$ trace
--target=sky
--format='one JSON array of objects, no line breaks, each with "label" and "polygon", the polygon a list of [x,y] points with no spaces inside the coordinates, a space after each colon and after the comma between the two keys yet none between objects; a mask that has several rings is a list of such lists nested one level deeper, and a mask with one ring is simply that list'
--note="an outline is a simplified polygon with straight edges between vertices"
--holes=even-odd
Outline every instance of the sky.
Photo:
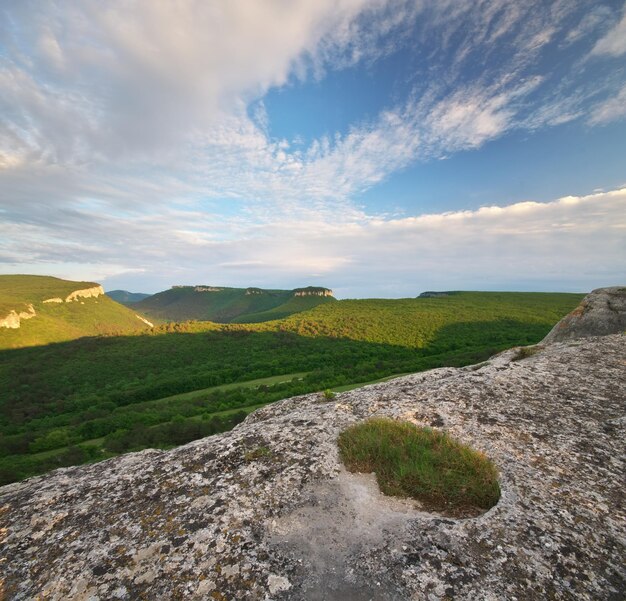
[{"label": "sky", "polygon": [[177,284],[280,288],[314,285],[332,287],[337,297],[412,297],[426,290],[499,290],[586,291],[602,286],[626,284],[626,4],[621,0],[340,0],[107,0],[3,0],[0,4],[0,273],[29,273],[101,282],[105,288],[153,293]]}]

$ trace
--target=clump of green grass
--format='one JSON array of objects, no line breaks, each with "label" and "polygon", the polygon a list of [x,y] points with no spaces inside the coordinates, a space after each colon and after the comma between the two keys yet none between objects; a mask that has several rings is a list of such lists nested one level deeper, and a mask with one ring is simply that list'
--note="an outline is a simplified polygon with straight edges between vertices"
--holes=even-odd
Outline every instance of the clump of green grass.
[{"label": "clump of green grass", "polygon": [[341,433],[338,440],[340,455],[348,470],[354,472],[375,473],[381,491],[387,495],[416,498],[426,509],[459,516],[474,515],[495,505],[500,497],[497,468],[485,455],[450,438],[447,434],[427,428],[419,428],[411,423],[382,418],[373,418],[353,426]]},{"label": "clump of green grass", "polygon": [[322,394],[325,401],[331,401],[335,399],[336,395],[333,391],[329,389],[325,389]]}]

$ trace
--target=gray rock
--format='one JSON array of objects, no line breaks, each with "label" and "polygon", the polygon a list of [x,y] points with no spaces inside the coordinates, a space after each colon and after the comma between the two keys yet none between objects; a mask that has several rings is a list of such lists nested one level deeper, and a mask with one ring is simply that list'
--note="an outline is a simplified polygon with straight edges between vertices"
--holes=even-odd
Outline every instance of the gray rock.
[{"label": "gray rock", "polygon": [[593,336],[600,336],[626,332],[626,286],[623,287],[610,287],[597,289],[588,294],[576,309],[559,321],[541,343],[546,344]]},{"label": "gray rock", "polygon": [[[67,468],[0,489],[0,565],[4,598],[64,600],[110,599],[383,600],[616,600],[625,598],[626,517],[623,506],[626,375],[626,336],[614,335],[548,345],[533,355],[514,362],[515,348],[472,368],[442,368],[343,393],[330,402],[318,394],[292,398],[258,410],[234,430],[166,452],[151,450],[115,458],[98,464]],[[345,473],[338,458],[336,438],[346,426],[375,415],[437,425],[461,441],[485,452],[499,466],[502,496],[497,506],[477,518],[457,519],[426,513],[417,503],[381,496],[373,476]]]}]

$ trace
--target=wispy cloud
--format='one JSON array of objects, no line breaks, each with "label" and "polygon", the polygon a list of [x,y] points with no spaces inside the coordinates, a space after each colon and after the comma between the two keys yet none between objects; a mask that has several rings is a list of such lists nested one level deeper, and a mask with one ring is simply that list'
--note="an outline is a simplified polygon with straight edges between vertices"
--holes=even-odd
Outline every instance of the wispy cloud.
[{"label": "wispy cloud", "polygon": [[626,7],[623,11],[621,20],[604,35],[601,39],[597,41],[592,50],[592,54],[599,55],[609,55],[615,57],[623,55],[626,51]]},{"label": "wispy cloud", "polygon": [[619,91],[616,96],[610,98],[594,106],[590,119],[590,124],[599,124],[603,125],[622,118],[626,116],[626,83]]},{"label": "wispy cloud", "polygon": [[[523,228],[529,215],[549,215],[543,205],[461,214],[423,216],[411,221],[386,221],[381,215],[366,215],[357,205],[359,194],[415,162],[435,160],[463,150],[475,149],[511,131],[543,129],[584,117],[593,127],[624,117],[625,89],[615,78],[579,77],[575,64],[580,55],[607,62],[624,53],[625,25],[609,7],[599,6],[587,14],[583,0],[528,1],[504,0],[457,1],[317,0],[206,3],[199,0],[164,4],[153,0],[65,3],[26,0],[6,3],[0,10],[0,261],[10,265],[106,265],[105,275],[129,270],[150,273],[164,266],[183,277],[209,262],[216,270],[204,273],[208,279],[254,277],[253,267],[285,279],[300,271],[348,279],[351,268],[362,275],[365,264],[384,275],[396,255],[418,257],[441,233],[438,222],[470,245],[458,245],[441,255],[442,267],[460,275],[452,260],[470,249],[483,254],[480,264],[503,267],[493,240],[527,251],[520,233],[499,241],[497,232],[510,227],[506,215],[515,215]],[[407,76],[404,92],[373,116],[303,145],[295,140],[272,138],[264,98],[269,89],[324,76],[330,71],[371,64],[407,45],[414,47],[414,71]],[[541,225],[545,251],[557,250],[547,241],[570,240],[590,227],[569,204],[555,203],[557,214],[575,212],[574,229]],[[576,207],[604,207],[611,220],[593,212],[585,217],[615,232],[614,196],[601,196],[580,202]],[[565,56],[557,77],[543,60],[546,49],[579,47],[577,57]],[[491,246],[483,246],[473,223],[488,229],[496,212]],[[421,275],[434,278],[434,268],[422,265]],[[398,273],[416,276],[406,265]]]}]

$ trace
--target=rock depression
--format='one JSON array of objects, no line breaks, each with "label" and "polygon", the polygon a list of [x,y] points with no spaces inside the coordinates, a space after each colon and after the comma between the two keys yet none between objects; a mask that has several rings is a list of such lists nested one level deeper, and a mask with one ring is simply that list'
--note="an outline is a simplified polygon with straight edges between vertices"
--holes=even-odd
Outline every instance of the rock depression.
[{"label": "rock depression", "polygon": [[[300,600],[570,600],[624,599],[626,520],[623,506],[626,375],[626,336],[615,334],[546,345],[525,359],[514,348],[474,367],[436,369],[345,393],[328,402],[316,394],[284,400],[256,411],[231,432],[201,440],[167,452],[145,451],[86,466],[65,469],[0,489],[2,587],[6,599],[97,600],[119,599]],[[372,416],[387,416],[443,429],[461,441],[485,452],[499,467],[502,495],[498,505],[477,518],[457,519],[426,513],[415,502],[381,496],[372,475],[347,474],[338,460],[336,438],[344,427]]]}]

